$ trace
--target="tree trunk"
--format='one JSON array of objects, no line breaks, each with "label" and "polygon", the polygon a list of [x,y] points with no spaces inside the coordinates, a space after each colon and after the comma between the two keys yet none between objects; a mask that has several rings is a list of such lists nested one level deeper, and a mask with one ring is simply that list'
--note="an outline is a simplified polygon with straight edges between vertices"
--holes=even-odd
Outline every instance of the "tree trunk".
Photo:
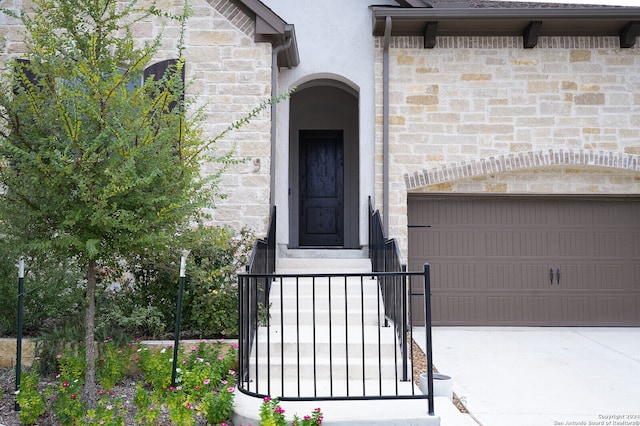
[{"label": "tree trunk", "polygon": [[88,265],[87,274],[87,287],[85,309],[85,322],[86,332],[85,336],[86,354],[86,365],[84,389],[85,393],[85,398],[89,409],[95,408],[97,403],[96,398],[96,383],[95,368],[96,348],[94,332],[95,326],[95,304],[96,282],[96,274],[97,264],[95,260],[90,260]]}]

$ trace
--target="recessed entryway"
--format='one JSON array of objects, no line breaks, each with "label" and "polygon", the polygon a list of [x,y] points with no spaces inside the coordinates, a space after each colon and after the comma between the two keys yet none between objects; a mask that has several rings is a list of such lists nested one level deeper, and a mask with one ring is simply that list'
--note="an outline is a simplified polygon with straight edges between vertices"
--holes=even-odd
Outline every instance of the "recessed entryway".
[{"label": "recessed entryway", "polygon": [[338,81],[322,79],[308,82],[297,88],[290,100],[289,193],[289,248],[332,248],[355,249],[360,247],[359,234],[359,149],[358,114],[358,94],[354,89]]}]

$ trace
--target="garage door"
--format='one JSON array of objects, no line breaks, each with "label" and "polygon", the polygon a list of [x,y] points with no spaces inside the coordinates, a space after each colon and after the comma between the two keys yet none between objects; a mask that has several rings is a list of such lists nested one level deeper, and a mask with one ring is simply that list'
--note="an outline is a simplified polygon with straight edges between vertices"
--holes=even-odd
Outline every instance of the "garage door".
[{"label": "garage door", "polygon": [[[423,196],[409,197],[409,270],[421,270],[424,263],[431,263],[433,324],[438,325],[471,325],[640,326],[640,199],[614,199],[458,198],[435,198]],[[424,318],[413,318],[419,324]]]}]

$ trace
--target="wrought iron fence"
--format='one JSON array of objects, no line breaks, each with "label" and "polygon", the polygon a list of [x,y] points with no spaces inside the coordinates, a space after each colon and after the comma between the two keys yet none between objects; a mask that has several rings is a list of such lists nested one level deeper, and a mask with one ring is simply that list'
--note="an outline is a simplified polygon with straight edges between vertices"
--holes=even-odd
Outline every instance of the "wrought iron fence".
[{"label": "wrought iron fence", "polygon": [[[283,400],[428,399],[429,414],[434,415],[432,362],[431,356],[430,291],[429,265],[419,272],[409,272],[402,266],[395,241],[384,238],[381,226],[374,230],[376,223],[370,223],[370,253],[373,272],[333,274],[277,274],[273,271],[257,270],[255,265],[250,265],[246,273],[239,274],[240,353],[238,390],[257,397],[276,396]],[[412,346],[413,330],[409,325],[413,295],[407,289],[411,287],[423,287],[426,324],[426,371],[417,371],[422,362],[415,362],[421,355]],[[428,393],[424,396],[417,387],[415,377],[424,372],[428,373]],[[379,213],[371,211],[371,218],[379,218]],[[259,259],[252,255],[252,263]],[[263,250],[258,244],[254,250]]]}]

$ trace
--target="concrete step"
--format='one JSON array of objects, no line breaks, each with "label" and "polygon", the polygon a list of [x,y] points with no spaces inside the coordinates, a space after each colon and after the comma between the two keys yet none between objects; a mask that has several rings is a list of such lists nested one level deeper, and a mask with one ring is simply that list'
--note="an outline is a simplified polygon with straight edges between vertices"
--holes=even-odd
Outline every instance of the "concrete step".
[{"label": "concrete step", "polygon": [[[317,382],[326,381],[332,378],[334,382],[372,380],[376,381],[381,380],[393,381],[403,379],[401,362],[397,368],[392,357],[383,359],[378,364],[378,359],[355,357],[346,358],[334,357],[330,362],[328,358],[317,359],[314,364],[313,358],[299,358],[300,364],[295,363],[299,360],[294,356],[285,357],[284,362],[279,359],[271,359],[271,368],[267,369],[266,358],[264,363],[253,364],[250,370],[250,379],[266,381],[268,377],[282,379],[286,382],[295,382],[299,379],[313,380]],[[406,374],[409,379],[412,375]]]},{"label": "concrete step", "polygon": [[367,272],[371,272],[371,261],[367,258],[346,258],[338,257],[318,258],[299,257],[284,257],[277,260],[276,272],[280,274],[300,273],[309,274],[355,273]]},{"label": "concrete step", "polygon": [[288,380],[282,381],[280,377],[271,375],[269,382],[265,377],[249,382],[249,390],[258,393],[272,395],[280,395],[284,394],[305,397],[327,397],[337,395],[355,397],[369,396],[376,397],[399,394],[400,395],[422,395],[418,386],[408,381],[383,380],[373,379],[353,379],[348,381],[343,378],[335,378],[331,380],[327,377],[319,377],[315,380],[303,377],[299,380]]},{"label": "concrete step", "polygon": [[[329,426],[440,426],[440,416],[428,416],[428,402],[423,399],[375,399],[373,400],[321,401],[284,401],[280,404],[285,411],[288,419],[295,414],[301,417],[310,413],[316,408],[321,408],[324,416],[323,424]],[[259,412],[262,399],[249,396],[239,392],[235,396],[234,404],[233,425],[239,425],[260,425]],[[454,407],[446,398],[436,398],[436,415],[443,410],[437,407]],[[446,425],[463,424],[461,423],[442,423]],[[271,395],[279,395],[275,391]]]},{"label": "concrete step", "polygon": [[304,326],[296,327],[295,325],[277,326],[269,327],[258,327],[258,333],[256,337],[256,341],[261,342],[266,342],[268,337],[271,343],[279,342],[290,343],[311,344],[315,341],[317,343],[328,343],[339,344],[347,341],[362,343],[360,342],[379,344],[377,342],[395,344],[395,336],[394,329],[391,325],[387,327],[353,325],[345,326],[335,326],[330,329],[328,327],[308,326]]},{"label": "concrete step", "polygon": [[296,343],[283,343],[278,341],[274,342],[259,341],[255,347],[254,356],[257,352],[260,358],[265,357],[268,352],[271,356],[279,358],[281,353],[290,354],[298,354],[302,357],[306,358],[310,358],[315,355],[317,358],[333,356],[346,356],[347,353],[354,357],[361,357],[364,350],[365,357],[392,357],[396,354],[396,349],[394,345],[388,344],[367,343],[363,345],[362,343],[349,343],[348,345],[344,343],[326,343],[306,344],[296,345]]},{"label": "concrete step", "polygon": [[290,308],[282,311],[276,310],[270,310],[269,326],[274,327],[279,327],[281,323],[290,326],[298,325],[302,326],[329,327],[329,325],[336,326],[355,325],[376,326],[384,323],[384,318],[375,311],[369,310],[362,311],[361,309],[349,309],[345,312],[344,307],[337,309],[332,306],[331,310],[318,308],[315,312],[309,312],[301,310],[300,312]]}]

